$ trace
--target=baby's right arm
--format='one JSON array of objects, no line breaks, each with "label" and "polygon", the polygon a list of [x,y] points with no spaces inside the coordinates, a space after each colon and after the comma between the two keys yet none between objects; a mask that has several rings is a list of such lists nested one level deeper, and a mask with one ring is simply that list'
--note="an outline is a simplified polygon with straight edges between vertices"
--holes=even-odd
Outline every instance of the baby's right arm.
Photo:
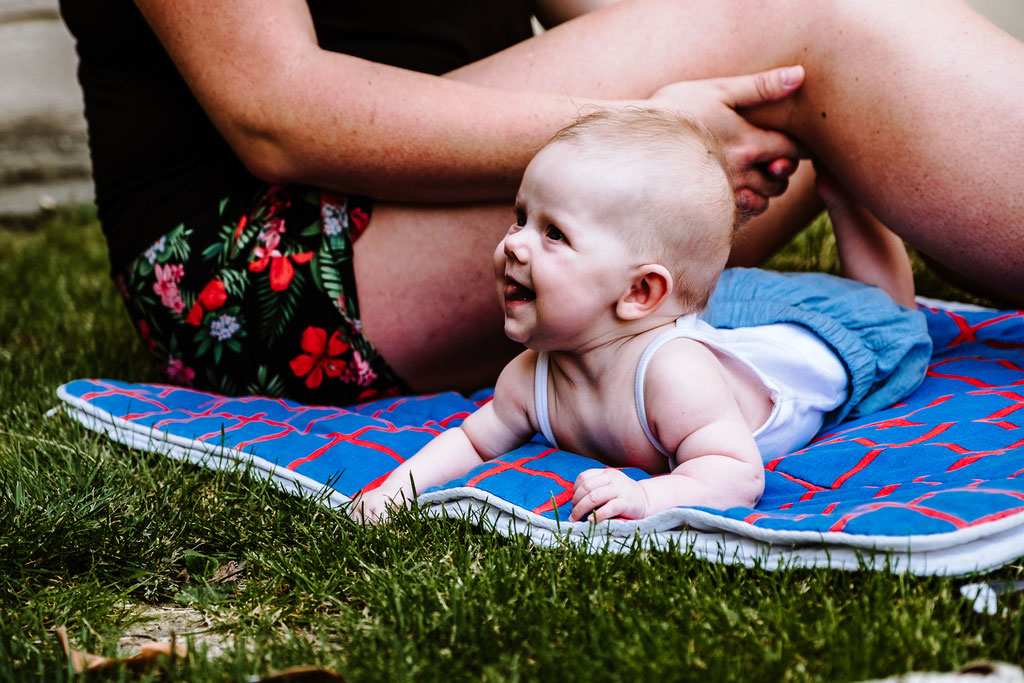
[{"label": "baby's right arm", "polygon": [[387,520],[389,506],[411,506],[415,493],[454,479],[477,466],[515,448],[529,440],[535,432],[531,425],[523,391],[528,391],[532,381],[532,363],[521,354],[504,369],[496,385],[494,399],[466,418],[461,426],[445,430],[393,471],[378,488],[358,494],[349,508],[349,516],[358,521],[378,522]]}]

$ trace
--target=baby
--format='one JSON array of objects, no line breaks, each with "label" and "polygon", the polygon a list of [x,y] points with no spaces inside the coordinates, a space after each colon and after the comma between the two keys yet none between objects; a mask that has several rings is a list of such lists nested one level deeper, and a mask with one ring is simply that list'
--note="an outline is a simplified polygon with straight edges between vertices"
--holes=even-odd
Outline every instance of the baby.
[{"label": "baby", "polygon": [[[508,336],[528,347],[501,372],[492,399],[458,426],[443,432],[395,470],[374,490],[363,491],[351,507],[352,516],[371,521],[385,518],[391,505],[410,504],[414,492],[445,483],[541,434],[555,447],[599,460],[610,467],[585,471],[575,480],[570,521],[645,517],[679,505],[725,508],[756,505],[764,489],[764,461],[791,452],[859,407],[875,411],[904,397],[920,385],[931,349],[922,314],[915,310],[908,261],[901,242],[826,180],[819,186],[832,215],[846,275],[866,279],[903,299],[903,307],[877,288],[820,274],[785,275],[755,270],[723,270],[730,251],[736,219],[735,202],[722,153],[713,138],[696,123],[658,110],[597,111],[557,134],[528,165],[516,201],[516,220],[494,252],[495,273]],[[618,469],[626,466],[664,475],[636,482]],[[714,293],[707,315],[720,329],[698,319]]]}]

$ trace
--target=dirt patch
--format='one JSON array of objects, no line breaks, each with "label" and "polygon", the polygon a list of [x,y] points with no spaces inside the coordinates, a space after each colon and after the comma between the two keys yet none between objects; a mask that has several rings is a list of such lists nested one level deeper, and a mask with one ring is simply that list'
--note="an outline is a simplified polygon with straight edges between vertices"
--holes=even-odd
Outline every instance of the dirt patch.
[{"label": "dirt patch", "polygon": [[209,657],[216,657],[233,648],[233,640],[230,635],[219,631],[213,631],[215,624],[210,618],[198,609],[172,604],[138,607],[137,614],[140,620],[118,641],[119,654],[130,656],[139,651],[143,645],[170,640],[172,634],[188,643],[194,648],[205,647]]}]

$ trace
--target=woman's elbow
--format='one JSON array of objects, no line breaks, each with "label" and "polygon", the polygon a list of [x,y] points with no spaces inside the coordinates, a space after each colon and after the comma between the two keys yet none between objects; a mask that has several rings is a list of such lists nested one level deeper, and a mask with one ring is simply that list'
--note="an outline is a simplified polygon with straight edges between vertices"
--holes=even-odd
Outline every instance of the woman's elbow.
[{"label": "woman's elbow", "polygon": [[228,142],[243,165],[256,178],[271,184],[286,184],[300,181],[301,177],[300,169],[293,160],[293,154],[274,135],[252,130],[246,130],[230,134]]},{"label": "woman's elbow", "polygon": [[257,108],[240,109],[233,102],[211,112],[211,117],[222,137],[246,169],[256,178],[274,184],[297,182],[300,170],[294,160],[300,156],[293,150],[295,135],[281,127],[278,113]]}]

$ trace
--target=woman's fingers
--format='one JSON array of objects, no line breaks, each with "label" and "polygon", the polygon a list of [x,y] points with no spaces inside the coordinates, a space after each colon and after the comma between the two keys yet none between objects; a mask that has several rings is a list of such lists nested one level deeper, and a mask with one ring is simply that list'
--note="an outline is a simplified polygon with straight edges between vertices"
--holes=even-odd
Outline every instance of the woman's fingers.
[{"label": "woman's fingers", "polygon": [[[749,128],[743,132],[737,143],[726,149],[727,158],[731,164],[748,168],[758,166],[771,173],[773,177],[787,177],[794,172],[802,155],[800,145],[792,138],[782,133],[760,129],[747,124]],[[770,165],[774,164],[778,172],[773,171]],[[788,160],[788,164],[783,163]]]},{"label": "woman's fingers", "polygon": [[758,194],[747,188],[741,188],[735,192],[737,209],[744,219],[751,218],[760,214],[767,210],[769,203],[768,197]]},{"label": "woman's fingers", "polygon": [[799,165],[799,150],[795,141],[780,133],[753,129],[747,135],[748,141],[744,144],[727,149],[727,158],[730,164],[731,178],[739,210],[747,216],[758,215],[767,209],[769,198],[781,195],[788,187],[789,177]]},{"label": "woman's fingers", "polygon": [[783,68],[744,76],[675,83],[661,88],[651,99],[652,104],[684,112],[705,124],[718,138],[724,150],[738,207],[743,214],[750,216],[763,212],[768,207],[768,198],[778,196],[786,189],[788,176],[797,168],[802,149],[797,141],[780,132],[761,129],[747,121],[736,109],[782,98],[798,88],[803,79],[803,69],[797,66],[795,71]]},{"label": "woman's fingers", "polygon": [[771,162],[767,166],[767,171],[772,177],[779,178],[787,178],[795,172],[799,163],[798,159],[779,158]]},{"label": "woman's fingers", "polygon": [[754,170],[738,174],[734,174],[732,178],[735,190],[737,209],[747,217],[758,215],[768,208],[769,198],[781,195],[788,187],[788,178],[775,179],[763,172]]},{"label": "woman's fingers", "polygon": [[770,131],[764,131],[751,127],[744,134],[740,143],[726,148],[726,157],[732,173],[732,182],[735,190],[747,188],[765,197],[778,196],[786,189],[789,177],[798,167],[800,151],[796,142],[784,134]]},{"label": "woman's fingers", "polygon": [[734,108],[755,106],[782,99],[797,90],[803,84],[805,73],[803,67],[798,65],[778,68],[752,74],[718,79],[721,87],[725,90],[728,96],[727,103]]}]

